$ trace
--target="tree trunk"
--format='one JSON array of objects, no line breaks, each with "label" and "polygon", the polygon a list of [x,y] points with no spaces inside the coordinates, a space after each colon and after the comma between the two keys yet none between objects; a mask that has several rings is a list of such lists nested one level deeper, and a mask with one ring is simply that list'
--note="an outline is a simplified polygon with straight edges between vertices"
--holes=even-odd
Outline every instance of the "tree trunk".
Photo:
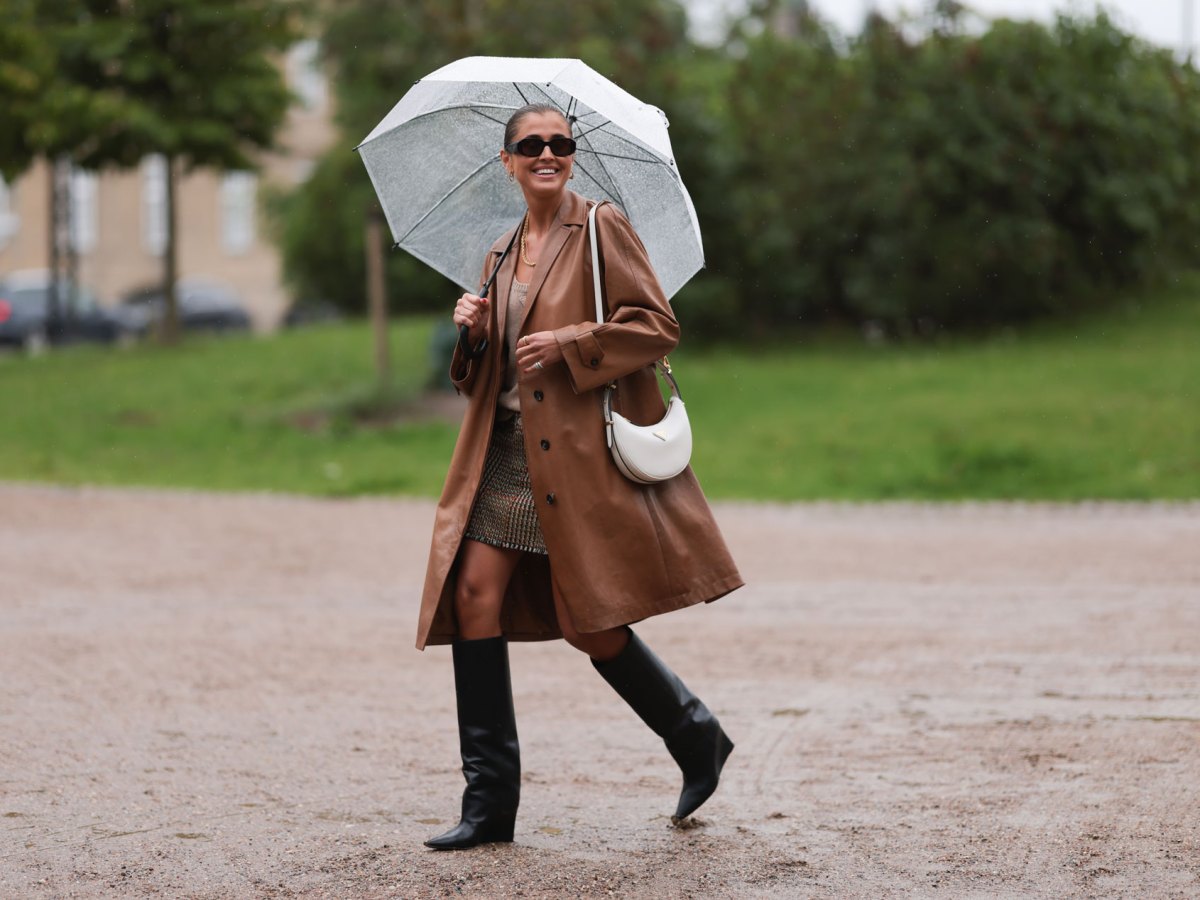
[{"label": "tree trunk", "polygon": [[163,264],[164,312],[159,335],[161,343],[169,345],[178,343],[180,336],[180,322],[177,293],[177,227],[176,194],[176,159],[171,155],[166,155],[165,193],[166,241]]},{"label": "tree trunk", "polygon": [[377,383],[381,389],[389,382],[390,370],[387,325],[387,309],[383,226],[384,222],[382,214],[377,206],[373,206],[367,217],[365,244],[367,276],[367,294],[374,341],[374,358]]},{"label": "tree trunk", "polygon": [[62,328],[64,320],[64,308],[68,298],[61,293],[65,255],[69,250],[69,229],[70,201],[68,189],[64,179],[64,171],[69,167],[62,155],[47,160],[49,189],[48,267],[49,271],[46,328],[47,336],[55,336]]},{"label": "tree trunk", "polygon": [[76,211],[74,201],[74,166],[70,158],[64,157],[60,160],[62,185],[61,202],[63,209],[63,224],[62,233],[64,260],[63,273],[67,291],[67,296],[63,326],[66,331],[73,331],[72,324],[78,314],[79,298],[79,257],[76,238],[77,226],[75,219]]}]

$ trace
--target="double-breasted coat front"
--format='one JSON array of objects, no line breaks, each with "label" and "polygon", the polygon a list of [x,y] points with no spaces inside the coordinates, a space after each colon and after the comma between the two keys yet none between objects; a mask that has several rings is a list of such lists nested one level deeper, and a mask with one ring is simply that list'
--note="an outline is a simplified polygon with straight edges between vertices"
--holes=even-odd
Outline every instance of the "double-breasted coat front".
[{"label": "double-breasted coat front", "polygon": [[[518,380],[527,462],[537,514],[548,555],[524,554],[508,587],[501,617],[502,630],[511,641],[560,638],[551,586],[557,589],[578,632],[595,632],[723,596],[743,583],[691,468],[670,480],[652,485],[638,485],[621,475],[607,449],[601,404],[603,386],[616,381],[614,407],[637,424],[656,423],[666,410],[651,363],[675,348],[680,330],[640,240],[627,219],[611,205],[602,205],[596,216],[607,317],[603,324],[596,322],[586,225],[588,201],[568,190],[546,237],[529,290],[519,336],[552,330],[564,355],[563,362],[534,373],[519,372]],[[488,348],[483,356],[468,361],[456,347],[450,378],[469,401],[436,514],[418,627],[416,647],[453,641],[457,633],[453,600],[458,553],[479,485],[503,380],[506,302],[489,303]],[[517,254],[510,253],[498,272],[492,298],[508,298]],[[484,279],[509,244],[513,230],[496,241],[485,259]]]}]

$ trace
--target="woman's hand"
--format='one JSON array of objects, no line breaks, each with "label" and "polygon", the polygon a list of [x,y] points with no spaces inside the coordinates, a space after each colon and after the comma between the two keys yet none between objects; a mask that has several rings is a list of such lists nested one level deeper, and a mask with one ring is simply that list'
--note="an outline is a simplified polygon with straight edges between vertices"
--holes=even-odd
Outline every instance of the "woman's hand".
[{"label": "woman's hand", "polygon": [[563,353],[552,331],[544,331],[521,337],[517,342],[516,361],[519,368],[525,373],[534,373],[563,360]]},{"label": "woman's hand", "polygon": [[488,299],[464,292],[457,303],[453,316],[454,323],[459,326],[467,326],[469,340],[472,345],[477,344],[484,335],[487,327]]}]

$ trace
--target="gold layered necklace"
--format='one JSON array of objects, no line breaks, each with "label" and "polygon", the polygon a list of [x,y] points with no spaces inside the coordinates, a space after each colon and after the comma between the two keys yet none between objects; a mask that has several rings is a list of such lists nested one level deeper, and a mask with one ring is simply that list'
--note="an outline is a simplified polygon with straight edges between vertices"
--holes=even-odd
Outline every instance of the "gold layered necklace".
[{"label": "gold layered necklace", "polygon": [[536,263],[528,258],[526,251],[526,238],[528,223],[528,212],[523,221],[520,236],[520,256],[522,261],[527,265],[531,267],[535,267]]}]

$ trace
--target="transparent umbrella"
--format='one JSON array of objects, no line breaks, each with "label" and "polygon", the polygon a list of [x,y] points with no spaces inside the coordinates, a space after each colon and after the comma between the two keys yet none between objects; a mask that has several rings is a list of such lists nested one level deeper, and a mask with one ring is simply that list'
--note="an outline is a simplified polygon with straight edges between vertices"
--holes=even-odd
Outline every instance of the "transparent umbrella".
[{"label": "transparent umbrella", "polygon": [[519,188],[508,180],[498,156],[505,124],[515,110],[529,103],[554,104],[572,123],[577,146],[572,188],[585,197],[610,200],[622,209],[640,235],[664,291],[669,298],[703,266],[703,247],[693,204],[676,168],[663,111],[640,101],[577,59],[471,57],[449,64],[418,81],[358,147],[396,243],[470,292],[476,290],[480,264],[495,238],[518,222],[525,205]]}]

